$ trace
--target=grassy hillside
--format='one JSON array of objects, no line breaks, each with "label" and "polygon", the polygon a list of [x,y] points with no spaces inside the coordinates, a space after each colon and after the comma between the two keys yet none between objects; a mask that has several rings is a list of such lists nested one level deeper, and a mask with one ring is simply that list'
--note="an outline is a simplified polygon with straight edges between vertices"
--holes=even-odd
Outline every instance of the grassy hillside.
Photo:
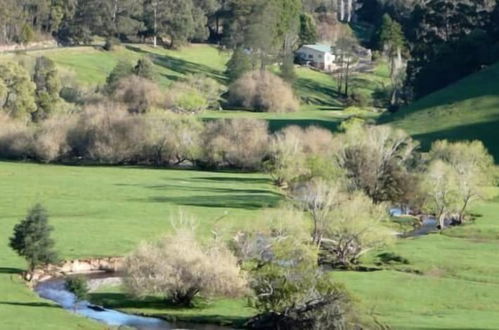
[{"label": "grassy hillside", "polygon": [[[216,79],[221,83],[227,84],[227,78],[224,73],[231,53],[221,51],[213,46],[202,44],[194,44],[178,50],[170,50],[159,47],[155,48],[145,45],[123,45],[112,52],[105,51],[98,47],[78,47],[36,51],[30,51],[23,54],[10,54],[0,55],[0,60],[13,59],[32,61],[35,57],[43,55],[48,57],[55,61],[61,71],[68,72],[75,77],[78,82],[88,85],[95,85],[104,84],[107,76],[120,60],[124,60],[134,63],[140,58],[146,56],[153,60],[158,81],[163,88],[167,88],[173,81],[180,79],[186,75],[200,73]],[[308,125],[319,125],[335,130],[339,122],[350,115],[341,113],[343,105],[338,95],[335,79],[329,74],[297,67],[297,79],[294,84],[295,91],[302,101],[302,106],[299,112],[288,114],[260,113],[253,113],[246,111],[209,111],[201,116],[207,118],[246,117],[261,118],[269,121],[272,129],[277,129],[289,124]],[[363,73],[355,75],[352,81],[352,89],[367,96],[374,90],[383,85],[388,79],[387,65],[381,62],[373,73]],[[365,113],[368,118],[376,115],[372,113]]]},{"label": "grassy hillside", "polygon": [[499,127],[499,63],[480,72],[462,80],[442,90],[432,94],[399,111],[394,115],[383,118],[382,122],[389,122],[396,126],[404,129],[421,141],[424,147],[428,148],[432,141],[439,139],[460,140],[470,140],[477,139],[482,140],[499,163],[499,136],[497,131]]}]

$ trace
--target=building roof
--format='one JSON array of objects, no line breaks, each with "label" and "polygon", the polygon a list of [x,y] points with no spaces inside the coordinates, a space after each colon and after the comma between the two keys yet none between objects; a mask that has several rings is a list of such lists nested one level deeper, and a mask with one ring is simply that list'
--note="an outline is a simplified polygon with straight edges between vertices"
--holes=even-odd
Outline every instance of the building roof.
[{"label": "building roof", "polygon": [[301,47],[307,48],[314,49],[312,50],[318,51],[324,53],[330,53],[332,52],[332,48],[330,45],[322,44],[312,44],[310,45],[304,45]]}]

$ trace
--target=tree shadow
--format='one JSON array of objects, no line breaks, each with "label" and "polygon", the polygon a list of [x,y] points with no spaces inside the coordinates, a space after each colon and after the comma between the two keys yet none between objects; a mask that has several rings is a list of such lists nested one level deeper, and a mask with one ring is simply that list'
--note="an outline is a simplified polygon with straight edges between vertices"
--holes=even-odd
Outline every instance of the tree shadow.
[{"label": "tree shadow", "polygon": [[[131,297],[124,293],[91,293],[89,297],[92,303],[110,309],[134,309],[140,311],[140,309],[148,309],[147,315],[153,317],[161,318],[175,323],[176,326],[182,328],[183,322],[196,323],[221,324],[228,324],[241,325],[248,319],[244,317],[222,315],[220,314],[203,314],[203,310],[210,304],[202,298],[196,298],[194,302],[194,306],[189,308],[182,306],[176,305],[164,299],[156,297],[147,297],[141,300]],[[189,310],[191,313],[184,315],[171,315],[172,312]],[[185,323],[185,328],[191,328],[192,324]],[[151,313],[151,310],[159,310],[155,313]],[[193,315],[192,311],[197,312]]]},{"label": "tree shadow", "polygon": [[4,267],[0,267],[0,274],[20,274],[24,272],[24,270],[18,268]]},{"label": "tree shadow", "polygon": [[[183,59],[163,54],[163,55],[156,54],[140,48],[138,47],[127,45],[126,48],[132,51],[137,52],[150,57],[154,64],[161,66],[169,70],[183,75],[196,74],[202,74],[216,80],[220,83],[224,84],[228,81],[223,72],[209,67],[205,65],[188,61]],[[181,77],[172,75],[164,75],[167,79],[175,81],[181,79]]]},{"label": "tree shadow", "polygon": [[57,308],[61,308],[61,307],[55,304],[53,304],[42,302],[24,302],[26,303],[16,302],[0,301],[0,305],[22,306],[27,307],[44,307]]},{"label": "tree shadow", "polygon": [[[147,198],[145,201],[153,203],[171,203],[176,205],[202,207],[215,208],[224,208],[241,209],[254,210],[263,208],[276,206],[281,200],[280,196],[274,193],[269,193],[265,194],[241,194],[215,195],[208,195],[188,196],[176,197],[158,196]],[[144,202],[143,198],[138,200],[134,199],[130,201]]]},{"label": "tree shadow", "polygon": [[431,147],[431,145],[434,141],[446,139],[452,142],[467,140],[481,140],[485,146],[494,158],[496,164],[499,164],[499,140],[498,136],[499,118],[496,118],[487,122],[459,126],[437,131],[416,135],[413,137],[419,141],[423,150],[428,151]]}]

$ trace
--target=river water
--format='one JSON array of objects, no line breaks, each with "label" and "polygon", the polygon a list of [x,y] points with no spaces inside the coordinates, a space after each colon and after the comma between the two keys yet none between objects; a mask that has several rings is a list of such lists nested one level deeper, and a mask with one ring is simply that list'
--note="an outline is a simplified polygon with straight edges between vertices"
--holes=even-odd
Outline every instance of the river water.
[{"label": "river water", "polygon": [[[39,296],[57,303],[62,307],[70,312],[92,319],[113,327],[118,327],[125,326],[140,330],[165,330],[182,329],[205,330],[227,330],[230,328],[214,325],[198,324],[178,322],[172,323],[161,319],[149,317],[145,317],[129,314],[93,305],[87,301],[77,301],[75,295],[65,289],[65,279],[61,278],[40,282],[35,289]],[[119,280],[119,278],[113,277],[108,274],[95,274],[91,275],[86,275],[87,280],[92,283],[94,289],[99,287],[99,282],[103,283],[108,283],[114,279]]]}]

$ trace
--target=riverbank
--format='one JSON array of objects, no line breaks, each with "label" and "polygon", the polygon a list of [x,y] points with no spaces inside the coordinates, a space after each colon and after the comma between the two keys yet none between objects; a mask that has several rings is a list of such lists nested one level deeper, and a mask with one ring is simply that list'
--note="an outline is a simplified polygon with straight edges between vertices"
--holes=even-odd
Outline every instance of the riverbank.
[{"label": "riverbank", "polygon": [[[62,307],[67,311],[102,323],[108,326],[117,327],[128,327],[140,330],[159,330],[180,329],[207,330],[226,330],[231,328],[212,324],[192,323],[175,320],[167,321],[159,317],[138,315],[123,312],[107,308],[96,304],[92,301],[78,301],[74,295],[66,289],[65,284],[66,277],[56,278],[40,282],[35,287],[36,292],[43,298],[53,301]],[[104,286],[118,286],[121,282],[121,278],[118,274],[108,273],[92,273],[94,274],[79,275],[84,277],[89,285],[90,290],[94,291]]]}]

